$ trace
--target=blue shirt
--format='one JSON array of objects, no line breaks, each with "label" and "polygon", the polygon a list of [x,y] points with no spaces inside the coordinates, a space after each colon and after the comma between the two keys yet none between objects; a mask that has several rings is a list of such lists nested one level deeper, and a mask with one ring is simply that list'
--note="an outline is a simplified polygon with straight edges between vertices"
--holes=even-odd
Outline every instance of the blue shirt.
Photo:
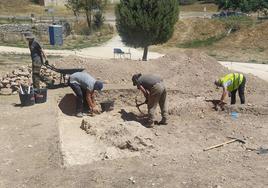
[{"label": "blue shirt", "polygon": [[76,83],[80,85],[83,89],[88,89],[86,90],[92,91],[94,90],[94,86],[96,81],[92,76],[85,72],[77,72],[71,75],[70,76],[70,83]]}]

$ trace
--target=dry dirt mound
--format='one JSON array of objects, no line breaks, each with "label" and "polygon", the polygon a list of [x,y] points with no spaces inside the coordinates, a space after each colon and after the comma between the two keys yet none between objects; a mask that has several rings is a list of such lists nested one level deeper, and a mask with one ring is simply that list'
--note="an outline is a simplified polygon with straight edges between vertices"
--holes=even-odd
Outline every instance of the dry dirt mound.
[{"label": "dry dirt mound", "polygon": [[[220,91],[217,92],[213,83],[215,79],[229,72],[227,69],[222,66],[214,59],[201,52],[189,50],[184,52],[179,50],[163,56],[165,57],[145,62],[126,60],[106,60],[86,59],[74,57],[69,57],[61,59],[56,62],[55,63],[57,67],[68,68],[84,68],[91,74],[98,79],[103,80],[107,83],[116,85],[120,88],[132,85],[131,76],[136,73],[152,73],[160,75],[164,80],[169,89],[180,91],[182,93],[198,96],[204,96],[210,98],[220,95]],[[261,103],[268,99],[260,100],[266,95],[267,97],[268,88],[267,83],[251,75],[247,75],[247,98],[250,103]]]},{"label": "dry dirt mound", "polygon": [[216,44],[216,46],[229,46],[233,48],[246,48],[244,49],[253,48],[255,49],[258,48],[261,50],[268,50],[268,22],[264,22],[264,23],[257,24],[251,27],[243,28],[240,30],[232,34],[228,37]]},{"label": "dry dirt mound", "polygon": [[171,46],[175,46],[178,44],[187,42],[195,40],[204,40],[211,37],[218,36],[227,31],[224,23],[222,21],[214,19],[212,19],[190,18],[192,19],[186,19],[178,21],[176,25],[175,26],[175,30],[173,35],[171,39],[164,45]]}]

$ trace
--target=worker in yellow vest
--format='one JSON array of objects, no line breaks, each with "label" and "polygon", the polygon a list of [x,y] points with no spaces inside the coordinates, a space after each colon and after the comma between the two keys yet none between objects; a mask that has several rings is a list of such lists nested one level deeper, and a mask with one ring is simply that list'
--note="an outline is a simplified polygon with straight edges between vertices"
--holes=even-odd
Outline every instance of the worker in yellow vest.
[{"label": "worker in yellow vest", "polygon": [[218,105],[222,106],[224,104],[224,100],[226,97],[228,93],[230,97],[231,95],[231,104],[235,104],[236,102],[236,93],[238,89],[238,91],[241,103],[242,104],[246,103],[245,102],[245,97],[244,93],[245,89],[246,79],[244,75],[239,73],[230,73],[219,79],[215,81],[215,85],[218,87],[222,87],[223,88],[223,92],[220,100],[220,104]]}]

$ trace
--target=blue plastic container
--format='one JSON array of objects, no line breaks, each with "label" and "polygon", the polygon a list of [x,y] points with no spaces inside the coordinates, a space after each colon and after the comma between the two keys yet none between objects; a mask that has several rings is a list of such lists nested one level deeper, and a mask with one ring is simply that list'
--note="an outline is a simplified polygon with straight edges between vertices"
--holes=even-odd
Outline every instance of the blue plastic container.
[{"label": "blue plastic container", "polygon": [[237,119],[238,117],[238,113],[236,112],[231,112],[231,115],[232,119]]},{"label": "blue plastic container", "polygon": [[61,25],[53,25],[49,26],[49,32],[50,44],[53,45],[63,45],[63,30]]}]

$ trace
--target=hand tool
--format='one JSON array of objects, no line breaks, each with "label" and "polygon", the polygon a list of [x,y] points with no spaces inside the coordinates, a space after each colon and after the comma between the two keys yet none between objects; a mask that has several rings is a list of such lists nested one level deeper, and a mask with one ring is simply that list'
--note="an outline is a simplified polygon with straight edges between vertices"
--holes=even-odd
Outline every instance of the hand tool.
[{"label": "hand tool", "polygon": [[204,149],[202,150],[205,151],[206,151],[216,148],[223,146],[227,144],[229,144],[237,141],[243,144],[246,144],[244,143],[246,142],[241,139],[230,137],[226,137],[231,139],[231,140],[215,145],[212,146]]}]

